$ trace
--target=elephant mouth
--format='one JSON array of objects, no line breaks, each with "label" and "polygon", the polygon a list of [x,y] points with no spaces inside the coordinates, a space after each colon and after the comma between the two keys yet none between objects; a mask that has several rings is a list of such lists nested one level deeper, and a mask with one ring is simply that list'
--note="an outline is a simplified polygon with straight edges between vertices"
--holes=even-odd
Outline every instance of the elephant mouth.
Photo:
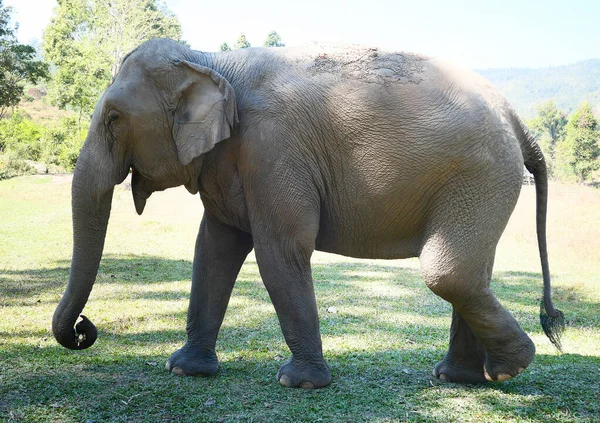
[{"label": "elephant mouth", "polygon": [[[180,180],[173,178],[177,182],[173,183],[171,179],[167,182],[162,182],[151,179],[145,176],[137,169],[133,166],[131,166],[132,174],[131,184],[134,203],[136,211],[140,216],[143,212],[146,204],[146,200],[150,197],[153,192],[159,191],[163,191],[167,189],[181,184]],[[196,182],[196,193],[198,190]],[[189,190],[191,189],[186,186]]]},{"label": "elephant mouth", "polygon": [[146,204],[146,200],[151,196],[152,191],[148,189],[147,184],[147,179],[143,177],[139,171],[132,167],[132,191],[135,208],[138,215],[142,215],[144,209]]}]

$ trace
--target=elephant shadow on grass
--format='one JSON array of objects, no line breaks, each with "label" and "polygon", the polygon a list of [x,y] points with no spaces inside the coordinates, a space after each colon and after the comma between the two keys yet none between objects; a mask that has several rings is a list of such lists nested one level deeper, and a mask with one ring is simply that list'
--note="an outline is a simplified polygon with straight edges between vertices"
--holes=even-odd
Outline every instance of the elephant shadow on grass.
[{"label": "elephant shadow on grass", "polygon": [[[440,325],[439,319],[445,319],[442,326],[449,326],[451,306],[428,290],[416,268],[386,265],[385,261],[316,263],[312,267],[315,290],[324,335],[341,335],[354,332],[364,333],[369,330],[390,330],[426,318],[436,322],[436,328]],[[188,298],[192,265],[191,261],[169,259],[160,257],[128,255],[103,257],[95,286],[112,284],[129,287],[125,293],[114,293],[114,300],[126,299],[179,300]],[[70,263],[66,260],[51,268],[0,271],[0,304],[5,307],[57,303],[67,283]],[[539,331],[538,310],[542,281],[540,272],[506,271],[494,273],[492,287],[501,301],[529,331]],[[256,262],[249,258],[240,271],[228,310],[228,315],[241,313],[245,306],[260,304],[272,310],[271,301],[260,279]],[[597,327],[599,323],[588,311],[597,305],[575,288],[555,287],[555,302],[565,313],[569,325],[580,327]],[[157,286],[169,282],[184,282],[172,290],[148,289],[148,286]],[[145,287],[136,291],[136,286]]]},{"label": "elephant shadow on grass", "polygon": [[[130,284],[151,284],[190,279],[192,262],[185,260],[175,260],[152,256],[133,256],[108,256],[102,259],[95,285],[100,285],[109,283]],[[56,263],[57,267],[45,268],[36,268],[20,270],[6,270],[0,269],[0,302],[6,305],[26,305],[49,293],[62,294],[69,278],[70,260],[61,260]]]}]

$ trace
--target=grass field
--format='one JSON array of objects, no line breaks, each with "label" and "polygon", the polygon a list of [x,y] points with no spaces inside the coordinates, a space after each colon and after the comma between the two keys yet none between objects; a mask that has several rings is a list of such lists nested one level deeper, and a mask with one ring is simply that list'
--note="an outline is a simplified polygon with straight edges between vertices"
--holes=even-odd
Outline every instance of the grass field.
[{"label": "grass field", "polygon": [[[116,190],[105,250],[98,277],[85,313],[98,326],[99,338],[93,348],[72,352],[57,345],[50,331],[51,316],[68,280],[71,250],[70,181],[69,176],[32,176],[0,181],[0,421],[85,422],[147,421],[254,422],[363,422],[451,422],[600,422],[600,191],[576,186],[552,185],[548,231],[555,304],[564,311],[568,325],[560,355],[542,334],[537,315],[542,283],[534,227],[534,187],[524,187],[517,209],[498,248],[493,289],[537,345],[537,358],[524,374],[507,382],[480,386],[466,386],[440,382],[429,375],[447,348],[451,307],[424,287],[416,260],[368,261],[317,253],[313,258],[313,269],[325,354],[335,379],[328,388],[311,391],[281,388],[274,376],[288,352],[253,256],[248,259],[238,279],[217,344],[221,372],[213,378],[180,378],[165,371],[165,359],[185,342],[185,326],[193,246],[202,211],[200,201],[181,188],[152,195],[142,218],[135,214],[130,191],[123,185]],[[326,311],[333,305],[338,313]]]}]

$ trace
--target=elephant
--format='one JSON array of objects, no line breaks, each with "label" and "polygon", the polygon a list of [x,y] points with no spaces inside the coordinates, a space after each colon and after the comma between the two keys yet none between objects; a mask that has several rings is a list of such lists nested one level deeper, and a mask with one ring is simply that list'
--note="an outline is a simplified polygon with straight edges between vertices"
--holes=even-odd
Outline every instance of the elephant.
[{"label": "elephant", "polygon": [[195,247],[186,331],[188,341],[166,361],[166,370],[179,375],[210,376],[217,372],[216,340],[239,270],[252,249],[291,355],[276,375],[280,384],[287,387],[320,388],[329,385],[332,375],[324,358],[311,270],[311,254],[316,250],[359,258],[390,259],[418,257],[424,282],[430,290],[453,306],[449,348],[444,358],[434,366],[433,375],[441,380],[462,383],[503,381],[521,373],[534,359],[535,345],[489,289],[496,247],[521,192],[524,165],[534,176],[536,187],[536,221],[543,280],[540,314],[543,329],[558,349],[565,316],[553,306],[546,240],[548,181],[546,164],[540,147],[505,98],[481,76],[436,58],[358,46],[316,46],[289,48],[253,48],[217,53],[199,52],[172,40],[152,38],[124,57],[119,73],[100,98],[92,115],[90,129],[77,161],[72,182],[73,253],[68,284],[51,320],[55,339],[67,349],[86,349],[97,339],[97,328],[82,313],[94,283],[101,259],[114,188],[131,173],[133,200],[139,215],[151,193],[182,185],[192,194],[199,193],[204,209]]}]

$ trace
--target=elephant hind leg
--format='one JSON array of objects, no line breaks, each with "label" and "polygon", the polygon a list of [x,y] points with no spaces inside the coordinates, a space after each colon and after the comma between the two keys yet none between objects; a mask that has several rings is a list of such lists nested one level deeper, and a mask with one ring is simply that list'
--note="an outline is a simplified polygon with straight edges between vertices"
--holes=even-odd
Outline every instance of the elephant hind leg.
[{"label": "elephant hind leg", "polygon": [[454,309],[449,352],[443,361],[437,365],[434,374],[442,379],[450,379],[450,381],[471,383],[482,382],[484,378],[490,381],[495,380],[503,381],[519,374],[532,362],[535,351],[534,344],[520,327],[512,315],[498,301],[489,288],[489,281],[491,274],[491,265],[476,266],[474,262],[467,259],[461,266],[457,266],[440,273],[432,272],[428,269],[423,269],[425,281],[432,291],[452,304]]},{"label": "elephant hind leg", "polygon": [[460,383],[467,383],[486,382],[484,371],[484,366],[486,355],[484,348],[478,340],[469,326],[459,313],[453,308],[451,329],[450,330],[450,343],[448,351],[444,359],[437,363],[433,371],[434,376],[444,381]]},{"label": "elephant hind leg", "polygon": [[[481,382],[483,377],[488,380],[505,380],[518,374],[532,362],[535,351],[534,344],[520,327],[515,319],[496,299],[489,287],[491,278],[496,245],[507,223],[518,196],[520,181],[515,177],[511,184],[481,180],[469,185],[465,180],[455,182],[441,193],[430,217],[426,239],[420,255],[423,276],[427,285],[432,291],[452,304],[454,311],[449,352],[446,357],[434,370],[436,376],[444,375],[451,380],[466,382]],[[471,370],[481,365],[483,360],[483,365],[477,373]]]}]

